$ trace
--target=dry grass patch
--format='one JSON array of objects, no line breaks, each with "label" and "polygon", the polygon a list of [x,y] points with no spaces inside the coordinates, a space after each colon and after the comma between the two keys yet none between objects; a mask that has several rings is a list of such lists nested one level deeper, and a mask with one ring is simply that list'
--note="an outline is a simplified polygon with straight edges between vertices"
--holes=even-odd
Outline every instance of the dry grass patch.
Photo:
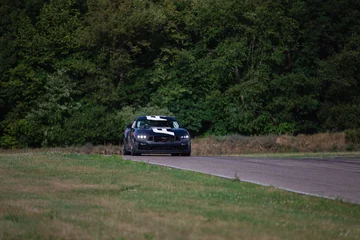
[{"label": "dry grass patch", "polygon": [[[212,136],[192,139],[192,155],[199,156],[233,155],[248,154],[279,153],[314,152],[334,152],[355,151],[360,149],[360,144],[348,143],[347,136],[343,131],[339,133],[322,133],[311,135],[305,135],[301,134],[296,136],[285,135],[247,136],[238,135],[218,136]],[[44,149],[0,149],[0,153],[9,154],[22,154],[33,154],[45,151],[49,153],[80,154],[119,155],[122,155],[122,146],[118,145],[103,145],[93,146],[90,142],[81,147],[50,148]]]},{"label": "dry grass patch", "polygon": [[273,153],[307,152],[338,152],[347,150],[347,145],[345,133],[319,133],[321,134],[309,135],[303,135],[293,136],[285,135],[279,136],[275,135],[261,136],[249,136],[249,137],[238,135],[231,135],[218,137],[214,136],[203,138],[197,138],[192,141],[192,151],[193,155],[203,156],[220,155],[231,155],[250,154]]},{"label": "dry grass patch", "polygon": [[281,136],[276,139],[276,143],[283,147],[289,147],[299,152],[318,152],[341,151],[346,151],[346,142],[344,133],[319,133],[321,134],[309,135],[299,135],[295,137],[284,135],[286,136]]}]

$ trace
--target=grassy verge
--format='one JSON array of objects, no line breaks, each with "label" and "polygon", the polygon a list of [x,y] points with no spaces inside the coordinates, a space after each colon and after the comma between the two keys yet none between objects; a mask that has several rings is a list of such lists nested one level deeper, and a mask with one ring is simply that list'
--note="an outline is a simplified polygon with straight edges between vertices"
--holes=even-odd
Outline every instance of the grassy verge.
[{"label": "grassy verge", "polygon": [[[360,147],[358,140],[350,141],[345,132],[338,133],[322,133],[311,135],[305,135],[291,136],[287,135],[245,136],[240,135],[212,136],[192,139],[192,156],[207,156],[230,155],[281,153],[299,155],[303,153],[307,155],[325,155],[323,154],[332,155],[359,155]],[[96,154],[111,155],[122,155],[122,146],[118,145],[105,145],[93,146],[90,142],[81,147],[71,147],[44,149],[0,149],[0,153],[11,153],[42,152],[45,150],[66,153]]]},{"label": "grassy verge", "polygon": [[360,144],[350,143],[346,140],[346,133],[322,133],[311,135],[303,135],[293,136],[285,135],[279,136],[275,135],[257,136],[248,136],[236,135],[220,136],[218,137],[214,136],[203,138],[197,138],[192,141],[192,151],[194,155],[206,156],[217,155],[232,155],[255,154],[284,153],[319,153],[321,154],[325,152],[334,154],[348,152],[354,152],[360,150]]},{"label": "grassy verge", "polygon": [[[284,135],[244,136],[240,135],[212,136],[192,139],[192,156],[238,155],[255,154],[277,154],[282,153],[296,156],[305,153],[305,155],[359,155],[360,145],[357,140],[353,142],[349,141],[348,136],[343,132],[338,133],[322,133],[311,135],[302,135],[294,136]],[[61,147],[45,149],[37,148],[39,149],[0,149],[0,153],[21,153],[50,151],[64,153],[98,154],[109,155],[122,155],[122,146],[109,144],[93,146],[90,142],[81,147]]]},{"label": "grassy verge", "polygon": [[28,153],[24,154],[0,154],[0,239],[360,239],[360,205],[295,194],[271,188],[195,173],[127,161],[115,156],[89,155],[50,153]]}]

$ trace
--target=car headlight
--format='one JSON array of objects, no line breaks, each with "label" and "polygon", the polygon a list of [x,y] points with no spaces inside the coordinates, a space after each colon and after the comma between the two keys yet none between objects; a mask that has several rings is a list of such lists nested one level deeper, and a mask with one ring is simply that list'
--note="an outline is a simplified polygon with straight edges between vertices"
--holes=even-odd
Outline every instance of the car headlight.
[{"label": "car headlight", "polygon": [[185,135],[180,137],[182,138],[180,139],[188,139],[189,137],[189,135]]},{"label": "car headlight", "polygon": [[147,139],[147,136],[145,135],[138,135],[137,138],[140,139]]}]

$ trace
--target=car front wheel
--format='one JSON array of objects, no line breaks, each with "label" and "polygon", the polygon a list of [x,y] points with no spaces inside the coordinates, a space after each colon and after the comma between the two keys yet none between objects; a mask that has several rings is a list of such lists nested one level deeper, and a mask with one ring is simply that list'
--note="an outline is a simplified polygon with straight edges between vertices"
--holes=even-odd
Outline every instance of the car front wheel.
[{"label": "car front wheel", "polygon": [[142,153],[138,153],[135,148],[134,146],[131,150],[131,155],[134,156],[140,156],[141,154]]},{"label": "car front wheel", "polygon": [[127,150],[125,144],[123,146],[123,155],[130,155],[131,153],[131,152]]}]

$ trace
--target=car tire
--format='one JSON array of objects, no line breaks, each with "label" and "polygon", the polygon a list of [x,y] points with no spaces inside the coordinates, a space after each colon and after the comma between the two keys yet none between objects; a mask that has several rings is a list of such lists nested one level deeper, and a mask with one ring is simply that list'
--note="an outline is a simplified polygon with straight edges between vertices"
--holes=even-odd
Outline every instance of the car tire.
[{"label": "car tire", "polygon": [[137,152],[135,152],[137,151],[133,148],[132,147],[131,154],[133,156],[139,156],[142,154]]},{"label": "car tire", "polygon": [[126,150],[126,146],[124,144],[123,146],[123,155],[130,155],[131,153],[131,152]]},{"label": "car tire", "polygon": [[180,156],[180,154],[178,153],[171,153],[171,156]]},{"label": "car tire", "polygon": [[191,156],[191,152],[187,153],[182,153],[181,156]]}]

